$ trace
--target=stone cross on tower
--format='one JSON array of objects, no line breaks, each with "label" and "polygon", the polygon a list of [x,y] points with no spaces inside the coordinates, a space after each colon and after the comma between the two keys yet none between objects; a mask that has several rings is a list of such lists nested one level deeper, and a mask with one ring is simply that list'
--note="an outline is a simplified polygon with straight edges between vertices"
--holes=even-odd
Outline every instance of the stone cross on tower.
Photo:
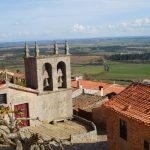
[{"label": "stone cross on tower", "polygon": [[25,43],[25,56],[26,58],[30,56],[29,51],[28,45]]},{"label": "stone cross on tower", "polygon": [[54,47],[54,54],[56,54],[57,56],[58,52],[58,46],[55,40]]},{"label": "stone cross on tower", "polygon": [[39,48],[39,47],[36,41],[35,44],[35,57],[39,57],[39,51],[40,53]]},{"label": "stone cross on tower", "polygon": [[71,54],[69,52],[69,46],[67,40],[65,43],[65,54],[67,55]]}]

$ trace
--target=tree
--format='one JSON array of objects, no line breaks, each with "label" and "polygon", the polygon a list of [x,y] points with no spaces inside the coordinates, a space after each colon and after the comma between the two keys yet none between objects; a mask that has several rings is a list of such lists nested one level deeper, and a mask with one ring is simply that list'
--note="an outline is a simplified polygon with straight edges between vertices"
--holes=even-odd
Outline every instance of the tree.
[{"label": "tree", "polygon": [[109,72],[109,68],[108,64],[104,64],[104,70],[105,72]]},{"label": "tree", "polygon": [[[56,150],[54,149],[64,150],[63,141],[58,139],[53,138],[49,140],[45,141],[42,137],[42,136],[37,133],[31,133],[31,136],[27,138],[23,133],[20,128],[19,125],[21,124],[21,120],[15,119],[12,114],[14,114],[23,113],[19,110],[15,111],[11,109],[9,108],[11,107],[1,106],[0,107],[0,144],[9,146],[11,148],[9,149],[24,150],[45,150],[45,147],[50,150]],[[6,116],[7,116],[9,120],[5,120]],[[1,146],[0,148],[1,150]]]}]

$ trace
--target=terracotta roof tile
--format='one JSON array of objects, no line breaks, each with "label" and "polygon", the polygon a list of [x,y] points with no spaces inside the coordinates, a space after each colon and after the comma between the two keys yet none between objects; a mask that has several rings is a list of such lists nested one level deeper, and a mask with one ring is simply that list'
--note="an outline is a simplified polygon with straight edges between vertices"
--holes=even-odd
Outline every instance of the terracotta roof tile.
[{"label": "terracotta roof tile", "polygon": [[24,73],[14,73],[13,77],[14,76],[15,77],[24,79],[25,77]]},{"label": "terracotta roof tile", "polygon": [[150,125],[150,85],[141,83],[134,83],[132,84],[119,94],[114,97],[109,101],[104,104],[104,108],[105,107],[112,110],[122,114],[131,118],[133,118],[139,121],[141,121],[148,125]]},{"label": "terracotta roof tile", "polygon": [[[86,80],[79,80],[80,82],[80,86],[81,84],[83,88],[88,89],[98,90],[100,85],[101,87],[102,85],[104,92],[105,95],[109,93],[115,92],[117,94],[124,90],[125,88],[126,87],[116,84],[107,83],[103,82],[99,82]],[[79,81],[73,80],[72,81],[72,88],[77,88],[77,82]]]},{"label": "terracotta roof tile", "polygon": [[[103,88],[105,88],[111,85],[109,83],[99,82],[87,80],[79,80],[81,85],[82,85],[83,88],[89,89],[93,89],[98,90],[99,88],[99,86],[103,86]],[[72,87],[76,87],[77,89],[77,81],[76,80],[72,80]]]},{"label": "terracotta roof tile", "polygon": [[115,92],[117,94],[118,94],[124,90],[125,88],[125,87],[117,84],[113,84],[108,87],[109,88],[104,89],[104,93],[105,95],[110,93]]},{"label": "terracotta roof tile", "polygon": [[78,110],[78,108],[83,109],[84,109],[93,104],[101,99],[101,97],[99,96],[93,95],[83,94],[77,97],[73,98],[73,106],[75,110]]},{"label": "terracotta roof tile", "polygon": [[6,86],[6,84],[5,84],[0,81],[0,88],[2,88]]}]

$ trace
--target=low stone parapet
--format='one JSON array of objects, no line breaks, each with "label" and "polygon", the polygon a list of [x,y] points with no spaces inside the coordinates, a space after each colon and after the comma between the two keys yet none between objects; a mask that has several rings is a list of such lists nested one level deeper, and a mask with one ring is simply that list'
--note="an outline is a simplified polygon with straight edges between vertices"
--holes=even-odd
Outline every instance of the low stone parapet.
[{"label": "low stone parapet", "polygon": [[74,119],[84,124],[89,126],[91,130],[90,130],[85,133],[71,135],[71,143],[88,143],[97,141],[97,130],[95,124],[92,122],[78,116],[75,116],[74,114]]}]

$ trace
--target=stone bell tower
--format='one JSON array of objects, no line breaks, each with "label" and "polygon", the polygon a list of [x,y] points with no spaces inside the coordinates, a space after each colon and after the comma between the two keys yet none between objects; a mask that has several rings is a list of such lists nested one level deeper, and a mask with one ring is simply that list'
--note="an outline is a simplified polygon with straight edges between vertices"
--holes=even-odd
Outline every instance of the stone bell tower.
[{"label": "stone bell tower", "polygon": [[[72,115],[72,108],[71,87],[71,77],[70,60],[69,47],[67,42],[65,42],[64,50],[64,54],[59,54],[58,50],[59,51],[57,43],[55,41],[54,46],[54,53],[51,55],[44,56],[40,54],[39,46],[35,42],[35,52],[34,57],[30,55],[28,46],[25,43],[25,54],[24,58],[25,66],[26,86],[33,89],[37,90],[39,93],[38,95],[40,104],[41,107],[46,108],[38,115],[42,118],[48,117],[50,122],[51,121],[57,119],[69,117],[73,116]],[[44,113],[43,117],[42,113]]]},{"label": "stone bell tower", "polygon": [[39,47],[36,42],[35,45],[35,55],[30,57],[28,45],[26,43],[25,46],[25,54],[24,58],[25,64],[25,69],[26,81],[27,87],[31,87],[30,88],[39,90],[39,92],[52,91],[56,91],[60,89],[61,88],[71,88],[71,83],[70,78],[71,80],[70,64],[70,60],[69,47],[67,42],[65,42],[65,50],[64,54],[59,54],[58,49],[57,43],[55,41],[54,46],[54,53],[55,54],[46,56],[40,55],[40,52]]}]

